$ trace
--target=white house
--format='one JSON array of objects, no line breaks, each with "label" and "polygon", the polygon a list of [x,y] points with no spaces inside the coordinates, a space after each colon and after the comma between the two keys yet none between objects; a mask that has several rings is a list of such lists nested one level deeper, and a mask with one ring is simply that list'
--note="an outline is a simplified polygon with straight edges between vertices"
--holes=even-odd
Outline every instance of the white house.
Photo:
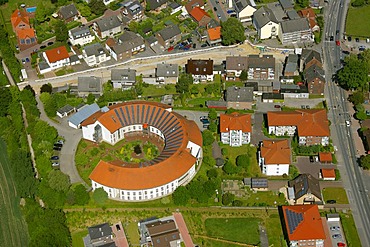
[{"label": "white house", "polygon": [[291,152],[288,140],[265,140],[261,142],[260,149],[258,153],[258,157],[260,168],[261,166],[262,173],[268,176],[281,176],[284,174],[289,174],[289,165],[291,162]]},{"label": "white house", "polygon": [[265,7],[262,7],[253,13],[253,24],[257,31],[258,37],[260,39],[265,39],[274,38],[278,36],[280,25],[279,27],[279,23],[274,14],[269,8]]},{"label": "white house", "polygon": [[238,147],[244,144],[249,144],[251,139],[251,132],[252,128],[251,123],[251,114],[240,114],[236,112],[229,114],[220,114],[220,127],[221,143],[229,145],[233,147]]},{"label": "white house", "polygon": [[213,81],[214,76],[213,71],[213,60],[209,59],[210,60],[197,60],[189,59],[186,65],[186,73],[191,74],[194,80],[194,83],[198,83],[204,81]]},{"label": "white house", "polygon": [[234,8],[238,19],[242,22],[245,22],[252,21],[252,17],[254,13],[256,10],[256,5],[254,1],[252,0],[229,0],[229,8]]},{"label": "white house", "polygon": [[68,33],[69,35],[69,40],[73,46],[78,45],[83,46],[90,43],[95,39],[95,35],[92,34],[88,26],[83,26],[71,30],[70,29]]},{"label": "white house", "polygon": [[302,42],[312,42],[314,41],[311,28],[310,28],[308,19],[304,18],[298,18],[300,19],[287,20],[280,23],[280,26],[278,34],[279,38],[283,45],[291,43]]},{"label": "white house", "polygon": [[244,70],[247,71],[248,69],[248,57],[246,56],[242,56],[238,55],[240,56],[227,56],[226,59],[226,76],[228,80],[234,80],[242,74],[240,73]]},{"label": "white house", "polygon": [[105,48],[99,43],[95,43],[84,47],[83,52],[83,58],[87,64],[90,67],[98,65],[111,59],[110,55],[109,54]]},{"label": "white house", "polygon": [[69,65],[70,65],[70,57],[67,50],[65,46],[62,46],[43,52],[43,56],[46,62],[52,71],[53,70]]}]

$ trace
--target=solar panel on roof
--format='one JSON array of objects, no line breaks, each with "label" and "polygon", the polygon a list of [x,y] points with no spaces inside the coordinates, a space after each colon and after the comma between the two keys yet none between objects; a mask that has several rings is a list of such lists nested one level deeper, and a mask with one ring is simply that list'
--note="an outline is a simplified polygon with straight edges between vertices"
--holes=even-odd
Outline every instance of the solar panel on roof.
[{"label": "solar panel on roof", "polygon": [[135,113],[134,107],[135,106],[131,105],[131,115],[133,122],[133,124],[137,124],[137,122],[136,117],[137,117]]},{"label": "solar panel on roof", "polygon": [[117,109],[114,109],[115,112],[122,126],[124,126],[124,124],[119,113]]},{"label": "solar panel on roof", "polygon": [[132,125],[131,114],[129,110],[128,106],[125,106],[124,108],[126,112],[128,121],[129,126],[130,125]]},{"label": "solar panel on roof", "polygon": [[138,104],[136,107],[136,114],[138,123],[142,123],[140,118],[140,114],[139,110],[140,106]]},{"label": "solar panel on roof", "polygon": [[168,113],[168,114],[165,115],[164,118],[161,119],[161,120],[157,125],[160,130],[164,124],[165,123],[168,121],[166,120],[170,114],[168,112],[166,111],[164,111],[164,113]]},{"label": "solar panel on roof", "polygon": [[126,119],[125,115],[123,111],[123,110],[122,106],[120,109],[121,115],[123,119],[125,125],[124,126],[128,125],[128,121]]},{"label": "solar panel on roof", "polygon": [[154,118],[152,122],[152,125],[155,126],[156,126],[155,123],[156,122],[161,111],[160,107],[159,109],[158,107],[157,110],[154,114]]},{"label": "solar panel on roof", "polygon": [[303,218],[303,214],[301,213],[297,213],[288,209],[285,209],[286,215],[288,222],[289,233],[292,234],[301,222],[302,222]]},{"label": "solar panel on roof", "polygon": [[149,117],[149,122],[152,126],[153,121],[152,123],[152,119],[154,115],[154,113],[157,107],[153,107],[153,108],[149,116],[150,118]]},{"label": "solar panel on roof", "polygon": [[159,122],[164,119],[163,118],[163,117],[165,113],[166,112],[168,111],[162,110],[161,113],[161,115],[158,119],[158,120],[153,123],[154,126],[158,126]]},{"label": "solar panel on roof", "polygon": [[[145,123],[148,123],[148,118],[151,106],[148,106],[148,107],[145,113]],[[150,122],[149,124],[151,124]]]},{"label": "solar panel on roof", "polygon": [[144,118],[145,106],[144,104],[141,108],[141,120],[143,123],[147,123],[144,121]]}]

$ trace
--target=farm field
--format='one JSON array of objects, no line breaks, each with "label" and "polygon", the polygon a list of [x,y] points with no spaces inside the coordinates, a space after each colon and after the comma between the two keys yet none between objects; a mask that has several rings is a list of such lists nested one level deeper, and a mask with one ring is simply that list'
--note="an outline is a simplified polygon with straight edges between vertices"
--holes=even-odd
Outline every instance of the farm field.
[{"label": "farm field", "polygon": [[19,200],[17,194],[10,169],[10,164],[7,155],[5,142],[0,138],[0,196],[1,194],[0,213],[1,220],[0,229],[0,240],[1,246],[27,246],[28,240],[28,233],[26,224],[22,216],[19,204]]}]

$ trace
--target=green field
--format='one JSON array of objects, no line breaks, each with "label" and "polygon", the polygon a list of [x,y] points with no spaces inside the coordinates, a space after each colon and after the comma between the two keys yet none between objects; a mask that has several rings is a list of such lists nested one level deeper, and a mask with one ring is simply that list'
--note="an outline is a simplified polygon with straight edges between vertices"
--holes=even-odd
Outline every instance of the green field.
[{"label": "green field", "polygon": [[370,38],[370,5],[365,5],[362,7],[357,8],[351,7],[349,7],[349,8],[346,21],[346,34],[349,36],[357,37]]},{"label": "green field", "polygon": [[8,80],[5,74],[3,73],[6,73],[2,71],[4,71],[2,65],[2,63],[0,63],[0,86],[3,86],[8,85]]},{"label": "green field", "polygon": [[12,175],[10,169],[10,164],[8,160],[6,149],[6,145],[2,139],[0,139],[0,196],[1,194],[0,213],[1,220],[0,229],[0,240],[1,246],[27,246],[28,238],[28,233],[26,224],[21,214],[21,211],[19,205],[19,199],[16,192],[14,183],[12,179]]},{"label": "green field", "polygon": [[339,204],[347,204],[349,203],[348,200],[345,190],[342,188],[324,188],[322,191],[323,197],[325,201],[330,200],[336,200],[336,203]]},{"label": "green field", "polygon": [[280,218],[278,214],[271,214],[266,220],[266,226],[269,244],[270,246],[279,247],[284,247],[286,246],[286,242],[283,235],[283,232]]},{"label": "green field", "polygon": [[348,213],[346,214],[340,214],[341,218],[341,220],[344,232],[347,242],[348,246],[351,247],[361,246],[361,242],[358,235],[357,230],[352,214]]},{"label": "green field", "polygon": [[84,247],[83,238],[84,237],[88,234],[88,230],[81,230],[83,231],[79,231],[71,234],[72,236],[72,247]]},{"label": "green field", "polygon": [[205,220],[205,225],[207,236],[232,241],[251,244],[256,245],[259,243],[260,239],[259,234],[258,225],[261,220],[257,218],[210,218]]}]

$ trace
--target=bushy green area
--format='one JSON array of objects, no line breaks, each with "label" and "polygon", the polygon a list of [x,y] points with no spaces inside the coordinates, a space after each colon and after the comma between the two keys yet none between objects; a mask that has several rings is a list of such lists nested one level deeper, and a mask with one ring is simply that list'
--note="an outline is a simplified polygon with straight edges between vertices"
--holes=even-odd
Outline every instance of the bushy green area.
[{"label": "bushy green area", "polygon": [[351,247],[361,246],[361,243],[353,217],[354,216],[350,213],[345,213],[347,214],[342,213],[340,214],[341,220],[341,224],[342,222],[343,229],[348,246]]},{"label": "bushy green area", "polygon": [[1,57],[4,61],[8,68],[15,82],[19,82],[20,80],[21,70],[21,66],[14,53],[14,46],[9,43],[7,30],[3,27],[5,26],[0,25],[0,49]]},{"label": "bushy green area", "polygon": [[0,86],[4,86],[8,85],[9,81],[8,83],[8,79],[6,75],[4,74],[6,73],[2,71],[4,71],[3,68],[2,63],[0,63]]},{"label": "bushy green area", "polygon": [[62,107],[68,104],[72,106],[76,106],[84,102],[84,100],[68,93],[62,94],[63,93],[59,93],[51,94],[46,92],[42,92],[44,93],[41,93],[40,98],[44,105],[44,109],[47,116],[52,118],[56,116],[56,111]]}]

